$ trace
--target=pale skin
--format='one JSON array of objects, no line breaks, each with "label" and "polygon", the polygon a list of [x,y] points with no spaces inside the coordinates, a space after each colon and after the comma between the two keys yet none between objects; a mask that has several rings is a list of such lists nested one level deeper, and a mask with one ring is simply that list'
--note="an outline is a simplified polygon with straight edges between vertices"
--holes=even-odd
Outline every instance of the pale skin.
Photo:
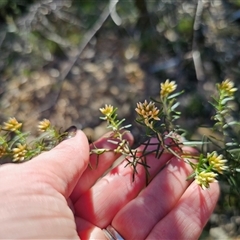
[{"label": "pale skin", "polygon": [[[102,239],[106,239],[102,230],[110,224],[121,234],[124,239],[197,239],[215,207],[219,194],[219,187],[217,183],[210,184],[210,189],[204,191],[194,182],[186,181],[186,177],[191,173],[191,167],[170,154],[164,154],[157,160],[153,154],[149,155],[147,161],[150,167],[151,183],[145,187],[145,170],[140,166],[134,182],[132,182],[132,170],[129,166],[125,168],[126,162],[124,162],[100,179],[102,175],[111,165],[115,159],[120,156],[113,153],[105,153],[100,156],[98,167],[92,170],[88,167],[89,161],[94,165],[96,161],[96,156],[89,157],[89,145],[86,137],[83,132],[78,131],[76,136],[63,142],[50,151],[42,154],[27,163],[19,164],[6,164],[0,167],[0,239]],[[105,136],[94,144],[99,148],[112,147]],[[132,138],[130,134],[124,136],[131,142]]]}]

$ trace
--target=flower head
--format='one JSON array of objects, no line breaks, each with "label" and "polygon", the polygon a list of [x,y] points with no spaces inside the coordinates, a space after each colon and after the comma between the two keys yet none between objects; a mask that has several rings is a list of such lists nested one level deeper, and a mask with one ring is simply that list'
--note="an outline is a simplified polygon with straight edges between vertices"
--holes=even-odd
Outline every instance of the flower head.
[{"label": "flower head", "polygon": [[4,130],[8,130],[14,132],[18,130],[20,127],[21,129],[22,123],[20,123],[15,119],[17,118],[8,118],[10,119],[6,122],[4,122],[4,126],[3,128]]},{"label": "flower head", "polygon": [[49,130],[49,128],[51,124],[49,120],[47,119],[43,119],[45,120],[40,121],[38,125],[38,130],[41,132],[45,132],[48,128]]},{"label": "flower head", "polygon": [[160,120],[160,118],[158,117],[159,111],[159,110],[155,105],[155,103],[151,101],[148,103],[146,99],[144,102],[144,103],[139,102],[138,104],[137,102],[137,108],[135,108],[135,111],[143,118],[145,123],[148,127],[152,128],[153,120]]},{"label": "flower head", "polygon": [[214,182],[218,181],[215,179],[217,175],[217,174],[213,172],[209,172],[203,171],[201,172],[197,174],[196,173],[195,179],[197,184],[201,186],[202,190],[203,189],[209,188],[209,184],[213,182]]},{"label": "flower head", "polygon": [[101,108],[99,109],[103,115],[107,116],[111,116],[112,112],[113,114],[114,109],[112,105],[108,105],[106,103],[104,108]]},{"label": "flower head", "polygon": [[234,88],[234,84],[230,79],[226,79],[226,80],[219,84],[217,84],[219,90],[223,92],[224,93],[226,94],[224,95],[231,96],[233,95],[236,90],[237,92],[237,88]]},{"label": "flower head", "polygon": [[17,147],[12,149],[13,153],[14,153],[13,156],[13,160],[14,162],[19,161],[23,161],[25,158],[27,151],[27,145],[25,144],[23,145],[19,143],[17,143]]},{"label": "flower head", "polygon": [[217,155],[217,153],[215,151],[210,154],[209,152],[207,155],[207,159],[209,163],[209,164],[213,166],[213,170],[217,171],[218,173],[222,174],[224,170],[226,170],[228,167],[224,164],[228,161],[225,159],[223,159],[223,155]]},{"label": "flower head", "polygon": [[172,81],[170,82],[168,78],[165,82],[160,84],[161,90],[160,89],[160,94],[162,97],[166,97],[174,91],[176,90],[177,86],[175,82],[176,81]]}]

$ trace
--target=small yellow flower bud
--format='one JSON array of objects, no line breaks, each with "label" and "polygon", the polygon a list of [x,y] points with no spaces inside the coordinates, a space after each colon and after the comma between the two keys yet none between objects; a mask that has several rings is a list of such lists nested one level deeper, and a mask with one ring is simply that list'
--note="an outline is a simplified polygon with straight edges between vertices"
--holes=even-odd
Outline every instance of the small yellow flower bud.
[{"label": "small yellow flower bud", "polygon": [[99,109],[103,115],[108,116],[110,116],[113,112],[114,109],[112,105],[108,105],[106,103],[104,108],[101,108]]},{"label": "small yellow flower bud", "polygon": [[228,167],[224,164],[228,161],[225,159],[223,159],[223,155],[217,155],[217,153],[215,151],[210,154],[208,152],[207,157],[207,159],[209,163],[209,164],[213,166],[213,170],[217,171],[218,173],[222,174],[224,170],[228,169]]},{"label": "small yellow flower bud", "polygon": [[236,90],[237,92],[237,88],[234,88],[234,84],[230,79],[226,79],[226,80],[221,83],[222,84],[217,84],[219,90],[224,92],[227,96],[231,96],[233,95]]},{"label": "small yellow flower bud", "polygon": [[212,172],[209,172],[203,171],[199,173],[195,176],[196,183],[201,186],[202,190],[203,189],[209,188],[209,184],[218,181],[214,178],[216,178],[217,174]]},{"label": "small yellow flower bud", "polygon": [[139,102],[138,104],[137,102],[137,108],[136,106],[135,110],[144,120],[145,125],[151,128],[153,128],[153,120],[160,120],[159,116],[158,118],[159,110],[156,106],[155,108],[155,103],[151,101],[151,102],[148,103],[146,99],[144,102],[144,103]]},{"label": "small yellow flower bud", "polygon": [[3,129],[6,130],[14,132],[18,130],[20,127],[21,129],[22,123],[20,123],[15,119],[17,118],[8,118],[10,119],[6,122],[4,122],[4,126]]},{"label": "small yellow flower bud", "polygon": [[40,121],[38,125],[38,130],[41,132],[45,132],[48,128],[49,130],[49,128],[51,124],[49,120],[47,119],[43,119],[45,120]]},{"label": "small yellow flower bud", "polygon": [[177,86],[175,83],[175,81],[171,81],[171,83],[168,78],[165,82],[160,84],[161,89],[160,92],[160,96],[162,97],[166,97],[174,91],[176,90]]},{"label": "small yellow flower bud", "polygon": [[18,143],[16,148],[13,148],[12,150],[14,154],[13,156],[13,160],[14,162],[17,161],[23,161],[25,158],[25,156],[27,152],[26,147],[27,149],[27,145],[26,144],[22,145],[23,144]]}]

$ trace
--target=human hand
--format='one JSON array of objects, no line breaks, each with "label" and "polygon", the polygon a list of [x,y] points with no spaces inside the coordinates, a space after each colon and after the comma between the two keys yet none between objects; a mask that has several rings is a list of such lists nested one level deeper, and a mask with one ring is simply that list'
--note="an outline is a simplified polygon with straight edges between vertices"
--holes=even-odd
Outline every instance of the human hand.
[{"label": "human hand", "polygon": [[36,238],[55,239],[60,238],[71,239],[78,238],[74,216],[71,210],[68,206],[68,199],[81,175],[88,166],[89,158],[89,147],[88,142],[84,134],[79,131],[75,137],[63,142],[49,152],[45,152],[28,162],[21,164],[5,164],[0,167],[0,225],[0,239],[32,239]]},{"label": "human hand", "polygon": [[[110,152],[100,156],[98,168],[94,170],[87,168],[89,157],[89,148],[86,137],[79,131],[77,136],[64,142],[49,152],[40,155],[31,161],[20,165],[6,164],[0,168],[1,183],[0,188],[1,197],[0,202],[0,221],[1,225],[0,238],[62,238],[69,239],[74,238],[79,239],[79,235],[82,239],[94,238],[105,239],[102,229],[111,223],[125,238],[133,238],[144,239],[148,235],[143,231],[150,233],[149,229],[155,225],[153,220],[148,223],[146,216],[139,218],[145,211],[146,205],[142,203],[145,208],[140,208],[143,213],[136,211],[140,207],[139,200],[152,199],[150,206],[156,204],[158,208],[154,209],[154,213],[159,211],[163,214],[170,213],[170,209],[185,196],[184,192],[189,185],[185,180],[181,181],[184,177],[178,178],[178,171],[182,169],[186,175],[189,170],[183,163],[175,159],[176,166],[171,163],[158,174],[158,172],[172,156],[166,153],[160,160],[156,160],[152,155],[149,159],[150,171],[151,176],[156,176],[146,189],[133,201],[128,202],[135,198],[145,185],[145,174],[144,169],[140,167],[134,183],[131,181],[132,173],[131,168],[124,168],[124,163],[113,170],[95,184],[98,179],[118,156]],[[200,217],[199,229],[196,230],[198,234],[209,216],[216,202],[218,191],[218,186],[212,186],[205,199],[206,191],[199,190],[200,200],[206,204],[204,212]],[[95,143],[99,148],[111,144],[104,138]],[[163,198],[164,202],[158,203],[158,196],[164,188],[168,190]],[[167,174],[168,181],[158,183],[154,191],[154,184]],[[76,212],[73,214],[69,207],[71,200],[73,201],[72,209]],[[96,156],[91,156],[90,160],[93,164]],[[177,171],[168,166],[181,167]],[[156,219],[155,215],[147,217],[151,219]],[[146,219],[142,227],[141,220]],[[158,194],[153,198],[153,191]],[[161,217],[154,222],[161,222]],[[169,191],[172,185],[173,194]],[[132,213],[137,215],[128,217]],[[164,226],[164,230],[170,227]],[[161,223],[164,225],[164,218]],[[196,221],[199,216],[195,216]],[[174,179],[173,183],[170,176]],[[140,229],[136,228],[140,225]]]},{"label": "human hand", "polygon": [[[0,239],[68,239],[79,239],[79,224],[76,224],[82,219],[77,215],[73,215],[74,207],[71,200],[73,198],[79,198],[83,192],[87,191],[114,161],[119,156],[115,154],[106,155],[99,158],[101,162],[95,171],[88,168],[89,161],[89,146],[88,141],[83,132],[78,131],[76,136],[61,143],[51,151],[43,153],[31,161],[21,164],[5,164],[0,167],[0,226]],[[97,147],[112,147],[105,137],[101,140],[95,143]],[[125,134],[127,140],[131,141],[132,137],[130,134]],[[98,236],[101,238],[106,238],[102,230]],[[95,156],[91,156],[90,161],[93,163]],[[71,193],[73,197],[70,197]]]},{"label": "human hand", "polygon": [[[124,239],[198,239],[216,204],[219,194],[219,187],[217,183],[212,183],[209,190],[203,190],[194,182],[185,180],[192,172],[192,168],[183,161],[170,154],[164,153],[160,159],[156,159],[154,154],[147,156],[147,163],[150,167],[149,170],[152,180],[148,186],[144,189],[146,179],[144,167],[138,166],[138,174],[135,175],[135,181],[132,183],[132,168],[125,168],[126,161],[115,168],[76,200],[74,205],[76,213],[82,220],[78,221],[79,236],[83,239],[98,239],[101,234],[101,229],[105,228],[109,225],[112,225]],[[197,152],[193,149],[188,147],[183,147],[184,151],[194,154]],[[101,160],[99,164],[105,164]]]}]

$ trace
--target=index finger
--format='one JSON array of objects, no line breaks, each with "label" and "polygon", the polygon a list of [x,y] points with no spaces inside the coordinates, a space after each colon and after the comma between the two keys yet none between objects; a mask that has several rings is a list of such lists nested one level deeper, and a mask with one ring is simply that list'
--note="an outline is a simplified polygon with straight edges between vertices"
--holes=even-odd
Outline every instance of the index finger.
[{"label": "index finger", "polygon": [[[104,153],[100,155],[94,154],[90,155],[90,158],[89,163],[91,164],[91,168],[90,166],[85,170],[74,189],[73,194],[72,192],[71,199],[74,204],[75,203],[83,193],[90,189],[101,176],[105,173],[108,168],[110,168],[114,161],[118,158],[119,158],[120,154],[117,154],[112,151],[108,152],[104,152]],[[91,144],[90,148],[92,149],[96,148],[97,149],[115,149],[116,145],[110,142],[112,132],[106,134],[92,144]],[[133,142],[133,137],[130,132],[125,132],[123,135],[123,139],[125,139],[129,142],[130,146]]]}]

